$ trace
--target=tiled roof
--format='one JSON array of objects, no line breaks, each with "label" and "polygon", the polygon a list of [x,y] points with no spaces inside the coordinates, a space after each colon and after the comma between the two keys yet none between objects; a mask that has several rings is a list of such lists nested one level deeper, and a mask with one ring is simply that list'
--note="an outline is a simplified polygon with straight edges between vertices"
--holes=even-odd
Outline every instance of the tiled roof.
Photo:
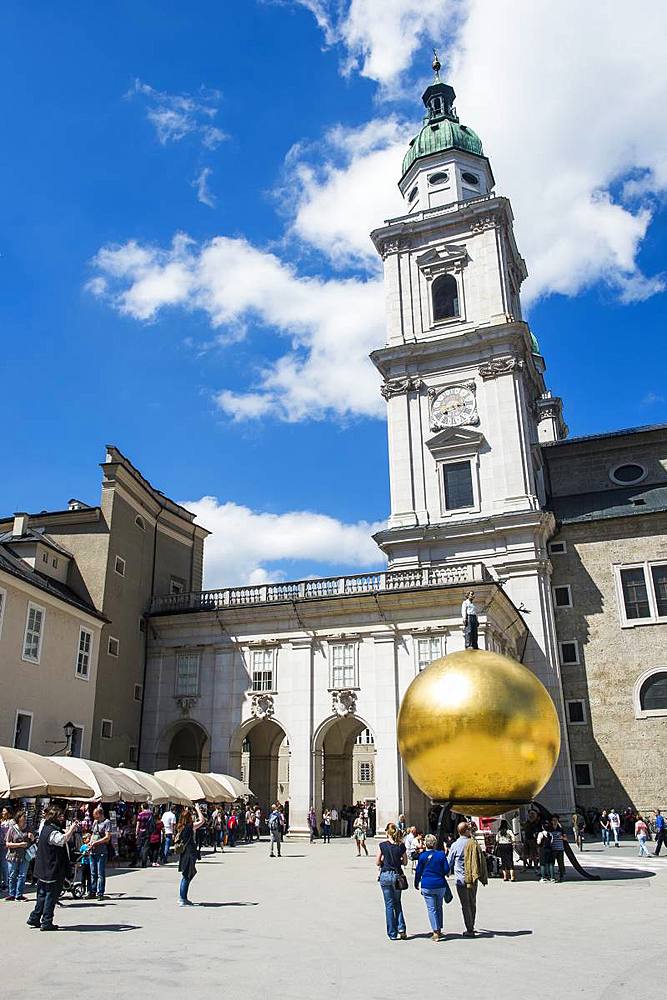
[{"label": "tiled roof", "polygon": [[0,544],[15,544],[27,541],[38,541],[46,545],[69,558],[73,557],[72,553],[45,533],[43,528],[38,529],[27,527],[22,535],[14,535],[12,531],[6,532],[0,535]]},{"label": "tiled roof", "polygon": [[5,545],[0,544],[0,570],[37,588],[92,616],[104,621],[108,620],[89,603],[80,597],[64,584],[46,576],[33,569],[21,559],[13,554]]},{"label": "tiled roof", "polygon": [[667,511],[667,485],[648,485],[637,487],[626,487],[609,490],[550,498],[547,505],[553,512],[557,520],[563,524],[594,521],[604,519],[643,515]]},{"label": "tiled roof", "polygon": [[541,447],[547,449],[565,447],[582,442],[607,439],[612,438],[623,437],[628,435],[659,431],[667,432],[667,424],[658,424],[654,425],[645,425],[602,433],[575,437],[569,437],[562,440],[542,443]]}]

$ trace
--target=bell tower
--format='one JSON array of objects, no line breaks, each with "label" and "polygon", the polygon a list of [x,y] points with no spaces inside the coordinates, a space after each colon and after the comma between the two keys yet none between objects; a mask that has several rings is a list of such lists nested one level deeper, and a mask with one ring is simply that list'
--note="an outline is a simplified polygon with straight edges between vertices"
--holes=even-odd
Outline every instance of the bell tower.
[{"label": "bell tower", "polygon": [[[531,633],[522,658],[547,686],[562,717],[563,709],[547,546],[555,526],[546,504],[540,443],[566,435],[560,401],[546,390],[544,358],[521,312],[520,287],[528,273],[514,238],[512,210],[508,198],[495,194],[493,173],[479,137],[455,113],[453,88],[440,80],[440,63],[435,55],[433,81],[423,94],[426,115],[404,158],[399,185],[406,202],[405,215],[389,220],[370,235],[384,263],[387,319],[387,344],[370,356],[384,379],[381,391],[387,403],[391,501],[388,525],[374,536],[394,570],[483,562],[487,573],[502,586],[524,616]],[[569,764],[560,764],[552,780],[550,802],[562,810],[574,800]]]}]

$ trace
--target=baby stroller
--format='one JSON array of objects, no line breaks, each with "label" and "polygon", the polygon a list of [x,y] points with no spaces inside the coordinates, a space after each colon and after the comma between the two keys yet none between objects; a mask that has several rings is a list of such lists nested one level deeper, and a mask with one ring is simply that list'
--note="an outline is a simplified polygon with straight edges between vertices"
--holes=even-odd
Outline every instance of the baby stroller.
[{"label": "baby stroller", "polygon": [[76,854],[73,859],[71,845],[67,843],[68,863],[68,870],[64,879],[62,888],[60,894],[60,899],[68,893],[75,899],[81,899],[84,895],[84,891],[81,879],[80,865],[76,860]]}]

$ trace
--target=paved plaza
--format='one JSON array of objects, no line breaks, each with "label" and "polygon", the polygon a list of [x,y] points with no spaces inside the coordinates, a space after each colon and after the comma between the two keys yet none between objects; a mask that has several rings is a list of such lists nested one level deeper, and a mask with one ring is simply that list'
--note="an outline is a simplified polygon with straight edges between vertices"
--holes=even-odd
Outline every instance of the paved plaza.
[{"label": "paved plaza", "polygon": [[458,900],[446,907],[444,942],[432,943],[422,898],[412,888],[403,894],[409,941],[390,942],[385,935],[382,896],[375,880],[374,845],[369,841],[370,858],[357,859],[351,842],[338,840],[328,846],[288,840],[282,859],[269,859],[267,842],[204,857],[189,893],[199,906],[179,909],[177,868],[114,871],[106,884],[110,899],[102,903],[67,899],[55,915],[64,932],[48,935],[24,926],[30,904],[0,904],[4,998],[25,1000],[46,990],[51,1000],[86,994],[127,998],[163,996],[176,988],[208,996],[232,996],[246,1000],[319,1000],[320,996],[383,1000],[400,995],[431,996],[434,989],[452,988],[458,995],[483,992],[495,999],[534,997],[536,993],[614,998],[652,992],[664,958],[664,915],[667,904],[667,858],[638,859],[634,844],[605,851],[593,844],[584,852],[583,861],[602,876],[601,882],[583,882],[568,869],[569,881],[562,885],[539,884],[528,874],[514,886],[495,879],[479,890],[478,939],[465,939]]}]

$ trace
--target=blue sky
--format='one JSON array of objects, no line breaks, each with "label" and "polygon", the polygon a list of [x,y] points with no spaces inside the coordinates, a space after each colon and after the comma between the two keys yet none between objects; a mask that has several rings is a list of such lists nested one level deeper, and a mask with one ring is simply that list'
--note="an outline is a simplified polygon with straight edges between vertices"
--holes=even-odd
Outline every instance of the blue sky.
[{"label": "blue sky", "polygon": [[480,132],[493,164],[498,191],[513,199],[518,237],[531,277],[526,288],[529,320],[547,359],[549,385],[564,398],[570,432],[580,434],[666,421],[663,273],[667,236],[667,137],[661,110],[667,98],[667,75],[657,49],[666,16],[648,4],[635,39],[617,20],[599,26],[592,14],[552,17],[506,0],[495,28],[485,23],[482,0],[303,2],[177,2],[53,3],[5,1],[1,11],[4,151],[0,169],[4,451],[1,510],[61,508],[72,495],[96,503],[104,444],[113,441],[163,492],[199,504],[201,520],[216,529],[209,562],[209,583],[356,570],[378,561],[367,535],[387,514],[386,432],[375,376],[362,359],[383,337],[380,274],[365,232],[396,211],[400,156],[420,120],[420,93],[429,76],[430,48],[439,45],[462,120]]}]

